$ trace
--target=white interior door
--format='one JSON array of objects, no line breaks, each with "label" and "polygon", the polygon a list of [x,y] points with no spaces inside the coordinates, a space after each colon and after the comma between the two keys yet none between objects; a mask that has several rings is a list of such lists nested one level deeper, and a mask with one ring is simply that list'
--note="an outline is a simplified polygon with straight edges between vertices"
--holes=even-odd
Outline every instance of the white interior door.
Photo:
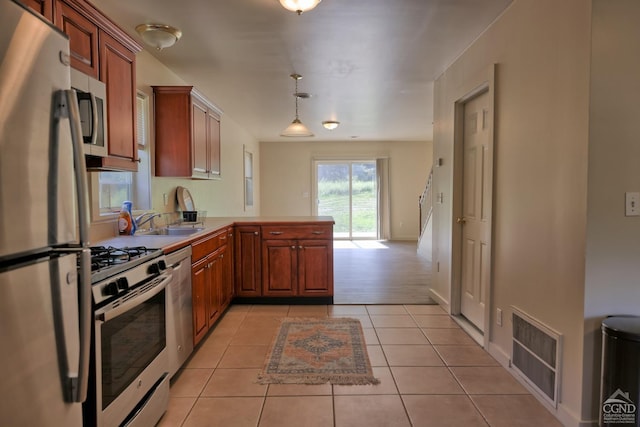
[{"label": "white interior door", "polygon": [[491,172],[490,131],[489,96],[487,91],[464,104],[463,173],[462,187],[462,216],[456,219],[461,226],[461,314],[484,333],[485,315],[485,303],[487,296],[491,258],[490,244],[491,224],[490,220],[491,204]]}]

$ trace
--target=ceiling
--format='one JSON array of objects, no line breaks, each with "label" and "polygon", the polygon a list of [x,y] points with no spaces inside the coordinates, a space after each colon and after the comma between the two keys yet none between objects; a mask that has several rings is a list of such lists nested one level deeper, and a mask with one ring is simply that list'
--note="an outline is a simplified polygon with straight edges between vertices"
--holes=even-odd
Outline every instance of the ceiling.
[{"label": "ceiling", "polygon": [[[162,23],[180,28],[184,36],[175,46],[161,51],[147,50],[187,82],[195,86],[237,123],[260,141],[292,140],[278,135],[295,117],[294,81],[288,76],[293,73],[301,74],[298,91],[310,93],[312,98],[299,100],[299,118],[315,134],[315,138],[300,138],[322,141],[336,140],[397,141],[433,140],[433,82],[498,16],[513,0],[324,0],[314,9],[299,16],[282,8],[278,0],[90,0],[95,5],[138,41],[143,42],[134,29],[140,23]],[[337,120],[342,124],[334,131],[322,129],[323,120]]]}]

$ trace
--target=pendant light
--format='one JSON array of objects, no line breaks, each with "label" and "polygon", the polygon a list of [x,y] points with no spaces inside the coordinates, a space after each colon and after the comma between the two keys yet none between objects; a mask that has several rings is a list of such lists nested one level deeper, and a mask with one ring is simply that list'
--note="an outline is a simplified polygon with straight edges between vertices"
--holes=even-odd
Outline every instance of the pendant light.
[{"label": "pendant light", "polygon": [[295,12],[300,15],[304,12],[311,10],[319,4],[321,0],[280,0],[281,5],[286,9]]},{"label": "pendant light", "polygon": [[291,78],[295,80],[295,91],[294,95],[295,99],[295,118],[292,122],[287,128],[282,131],[280,135],[286,137],[312,137],[315,135],[298,119],[298,98],[307,98],[310,96],[305,93],[298,93],[298,81],[303,77],[300,75],[295,73],[290,75]]}]

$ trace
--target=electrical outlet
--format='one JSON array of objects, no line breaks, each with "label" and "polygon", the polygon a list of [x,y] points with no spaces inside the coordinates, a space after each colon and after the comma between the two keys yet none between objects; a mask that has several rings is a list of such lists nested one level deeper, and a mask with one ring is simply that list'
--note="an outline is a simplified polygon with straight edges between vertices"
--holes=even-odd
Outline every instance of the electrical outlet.
[{"label": "electrical outlet", "polygon": [[163,193],[163,200],[164,206],[167,206],[168,204],[168,195],[165,193]]},{"label": "electrical outlet", "polygon": [[503,322],[502,314],[502,310],[499,308],[497,308],[496,311],[496,322],[497,326],[502,326]]}]

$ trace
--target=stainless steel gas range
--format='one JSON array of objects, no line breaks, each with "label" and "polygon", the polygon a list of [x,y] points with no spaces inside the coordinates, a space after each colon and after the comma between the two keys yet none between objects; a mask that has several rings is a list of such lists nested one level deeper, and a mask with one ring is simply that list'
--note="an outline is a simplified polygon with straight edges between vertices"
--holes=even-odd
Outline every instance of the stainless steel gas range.
[{"label": "stainless steel gas range", "polygon": [[167,285],[172,281],[172,268],[168,266],[161,250],[140,247],[128,248],[94,247],[92,251],[92,285],[94,326],[93,331],[92,372],[89,395],[84,409],[85,425],[95,425],[99,427],[124,426],[145,426],[155,425],[167,408],[169,394],[169,365],[166,344],[166,323]]}]

